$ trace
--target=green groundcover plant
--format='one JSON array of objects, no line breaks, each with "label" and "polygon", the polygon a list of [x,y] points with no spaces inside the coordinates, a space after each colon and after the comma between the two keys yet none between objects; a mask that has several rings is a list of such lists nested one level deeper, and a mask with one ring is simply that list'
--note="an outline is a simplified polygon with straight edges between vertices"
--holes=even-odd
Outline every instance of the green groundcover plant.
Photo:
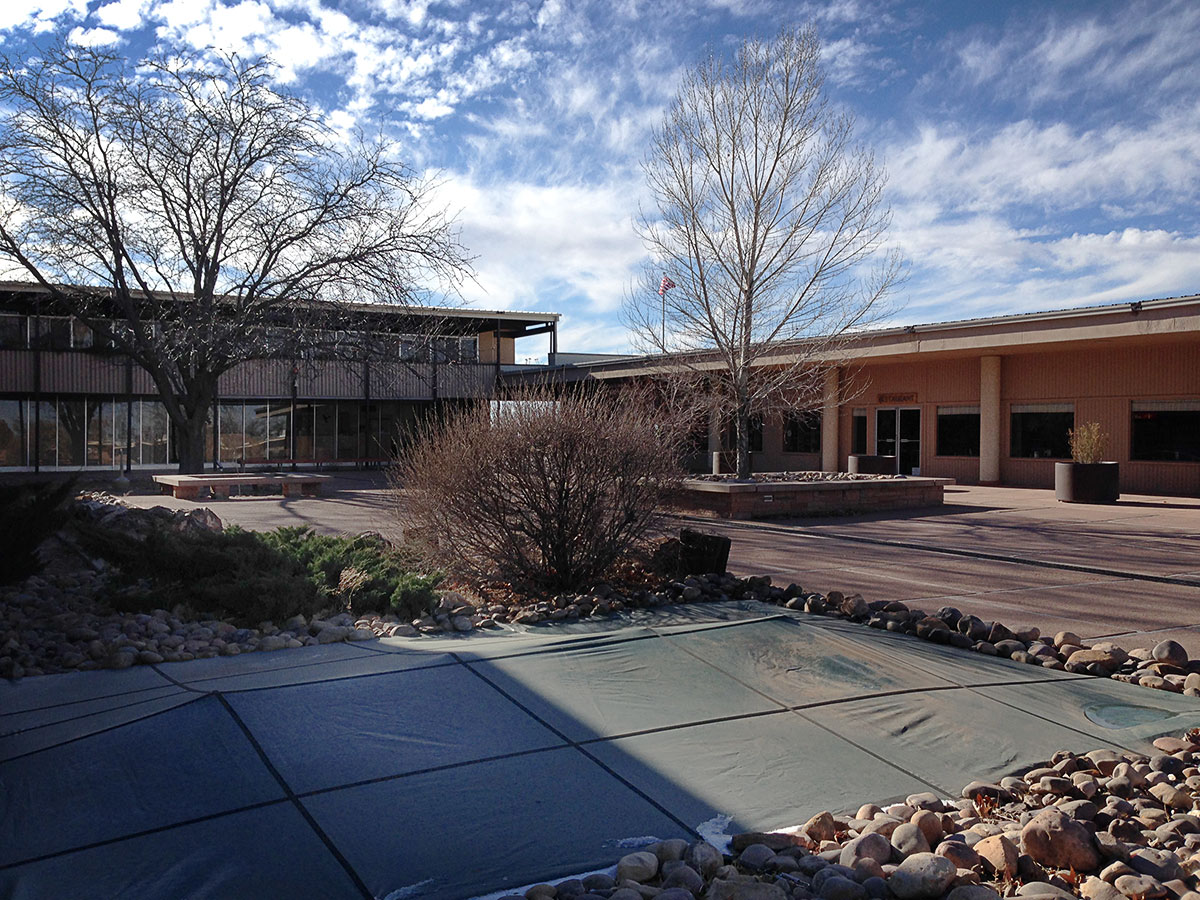
[{"label": "green groundcover plant", "polygon": [[407,554],[377,535],[339,537],[313,534],[309,528],[284,528],[268,533],[249,532],[233,526],[222,532],[175,533],[166,531],[152,532],[143,542],[97,527],[88,527],[81,536],[89,550],[115,566],[118,587],[113,594],[113,606],[129,611],[179,607],[199,615],[210,615],[252,627],[266,620],[279,624],[297,614],[308,616],[327,611],[392,612],[409,619],[427,610],[441,576],[413,571]]}]

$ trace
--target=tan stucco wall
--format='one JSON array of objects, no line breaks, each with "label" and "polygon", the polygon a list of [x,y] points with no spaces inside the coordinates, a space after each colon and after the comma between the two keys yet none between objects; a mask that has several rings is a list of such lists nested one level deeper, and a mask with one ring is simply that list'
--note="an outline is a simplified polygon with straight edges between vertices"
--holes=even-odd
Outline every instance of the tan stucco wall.
[{"label": "tan stucco wall", "polygon": [[[1047,350],[1034,345],[1005,354],[979,352],[975,355],[919,358],[898,362],[867,363],[847,369],[843,382],[855,385],[853,394],[841,404],[837,418],[837,468],[844,471],[850,446],[852,408],[867,409],[868,452],[875,452],[875,410],[881,407],[916,407],[921,409],[921,474],[930,476],[953,477],[964,483],[978,483],[985,458],[940,457],[936,455],[936,412],[938,405],[980,405],[982,419],[986,398],[998,394],[996,467],[1001,484],[1052,488],[1054,460],[1009,457],[1009,425],[1012,405],[1024,403],[1073,403],[1076,424],[1096,420],[1111,437],[1110,457],[1121,463],[1121,490],[1131,492],[1200,495],[1200,463],[1130,461],[1131,404],[1135,400],[1200,400],[1200,341],[1186,335],[1184,340],[1106,342],[1065,350]],[[768,424],[764,431],[764,453],[754,455],[756,471],[822,467],[821,454],[782,454],[782,428]]]}]

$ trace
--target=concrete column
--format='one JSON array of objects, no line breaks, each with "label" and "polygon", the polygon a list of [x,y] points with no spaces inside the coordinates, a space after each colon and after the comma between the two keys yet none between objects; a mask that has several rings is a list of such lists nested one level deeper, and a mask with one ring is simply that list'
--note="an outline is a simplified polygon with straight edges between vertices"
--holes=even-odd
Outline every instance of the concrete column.
[{"label": "concrete column", "polygon": [[981,484],[996,484],[1000,482],[1001,436],[1001,356],[983,356],[981,360],[980,383],[980,466],[979,479]]},{"label": "concrete column", "polygon": [[839,383],[840,370],[834,366],[825,373],[823,393],[822,422],[821,434],[822,440],[822,470],[828,472],[837,472],[839,468]]},{"label": "concrete column", "polygon": [[712,475],[721,474],[720,458],[721,454],[721,419],[718,407],[714,404],[709,411],[708,436],[708,450],[712,464]]}]

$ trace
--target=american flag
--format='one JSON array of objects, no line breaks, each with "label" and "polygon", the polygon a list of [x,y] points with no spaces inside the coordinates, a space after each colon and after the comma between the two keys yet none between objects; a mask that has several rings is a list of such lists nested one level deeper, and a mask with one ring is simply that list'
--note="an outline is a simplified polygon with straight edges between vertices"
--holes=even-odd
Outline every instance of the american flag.
[{"label": "american flag", "polygon": [[666,291],[676,287],[675,283],[665,275],[664,275],[661,282],[659,292],[660,296],[665,296]]}]

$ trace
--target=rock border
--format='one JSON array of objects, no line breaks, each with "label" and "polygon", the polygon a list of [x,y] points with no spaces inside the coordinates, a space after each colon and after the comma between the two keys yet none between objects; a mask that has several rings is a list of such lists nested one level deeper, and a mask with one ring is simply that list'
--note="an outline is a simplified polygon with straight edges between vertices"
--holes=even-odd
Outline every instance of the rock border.
[{"label": "rock border", "polygon": [[[460,634],[512,625],[531,626],[609,617],[627,610],[731,600],[758,601],[810,614],[828,616],[1047,668],[1111,679],[1200,698],[1200,659],[1192,660],[1180,644],[1169,640],[1127,652],[1109,640],[1086,646],[1076,633],[1060,632],[1048,639],[1035,627],[1020,628],[978,618],[946,605],[930,614],[899,601],[867,601],[858,593],[804,591],[799,585],[773,586],[770,576],[696,575],[667,581],[656,589],[624,589],[602,582],[587,592],[519,602],[472,601],[457,591],[443,591],[428,614],[406,622],[393,615],[334,612],[308,618],[297,616],[283,623],[263,622],[250,629],[219,620],[183,621],[164,608],[147,613],[100,613],[95,610],[107,578],[104,560],[91,560],[62,532],[44,546],[49,571],[0,592],[0,677],[15,680],[24,676],[174,662],[393,636]],[[206,507],[186,511],[132,507],[106,492],[84,492],[77,498],[75,514],[99,524],[128,529],[221,530],[221,520]]]},{"label": "rock border", "polygon": [[1099,749],[1081,755],[1061,750],[1042,765],[995,783],[970,782],[955,799],[927,792],[884,807],[868,802],[851,816],[822,811],[800,826],[771,833],[752,832],[733,836],[728,848],[678,839],[658,841],[621,857],[610,871],[535,886],[501,900],[915,900],[996,900],[1007,895],[1042,900],[1200,900],[1197,892],[1200,857],[1200,742],[1193,733],[1156,739],[1153,756]]}]

